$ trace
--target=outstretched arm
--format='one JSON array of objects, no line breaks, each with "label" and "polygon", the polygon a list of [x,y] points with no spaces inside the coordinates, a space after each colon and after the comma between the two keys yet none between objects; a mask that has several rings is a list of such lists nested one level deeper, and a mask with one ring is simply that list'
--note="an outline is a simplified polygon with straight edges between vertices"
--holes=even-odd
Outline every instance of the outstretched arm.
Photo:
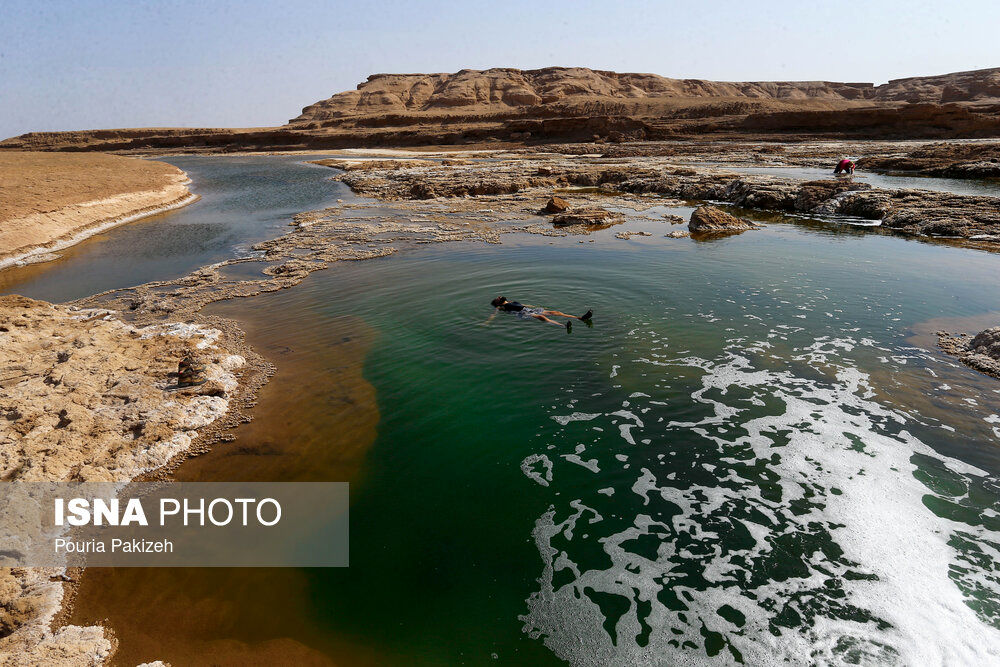
[{"label": "outstretched arm", "polygon": [[499,309],[495,309],[494,311],[489,317],[483,324],[483,326],[489,325],[495,317],[496,315],[499,311]]}]

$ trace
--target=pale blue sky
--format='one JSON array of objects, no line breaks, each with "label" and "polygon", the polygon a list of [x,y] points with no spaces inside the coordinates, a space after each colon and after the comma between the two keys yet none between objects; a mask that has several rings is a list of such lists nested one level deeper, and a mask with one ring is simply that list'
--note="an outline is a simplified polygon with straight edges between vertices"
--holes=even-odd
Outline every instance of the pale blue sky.
[{"label": "pale blue sky", "polygon": [[307,104],[352,87],[375,72],[445,72],[501,66],[531,68],[558,65],[654,73],[670,77],[733,80],[817,79],[883,82],[891,78],[1000,66],[1000,4],[997,0],[925,1],[678,1],[435,1],[335,2],[288,0],[280,2],[244,2],[0,0],[0,138],[28,131],[154,126],[258,126],[282,124]]}]

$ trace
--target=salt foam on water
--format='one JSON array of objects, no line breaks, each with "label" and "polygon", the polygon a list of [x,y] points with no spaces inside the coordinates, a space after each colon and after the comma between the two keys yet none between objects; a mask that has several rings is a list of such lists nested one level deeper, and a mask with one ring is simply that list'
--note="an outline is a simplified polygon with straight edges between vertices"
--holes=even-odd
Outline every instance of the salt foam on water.
[{"label": "salt foam on water", "polygon": [[[586,531],[596,535],[602,522],[615,521],[590,505],[605,508],[616,489],[597,479],[594,499],[580,498],[562,511],[553,507],[537,520],[533,535],[544,564],[539,590],[530,597],[523,628],[571,664],[727,664],[738,658],[749,664],[844,664],[971,665],[1000,663],[1000,585],[991,565],[1000,558],[1000,535],[959,514],[935,513],[928,508],[968,499],[969,488],[984,484],[986,472],[938,453],[908,432],[909,416],[877,403],[867,375],[837,357],[869,341],[824,338],[800,349],[792,358],[824,373],[807,379],[787,370],[762,369],[733,351],[713,361],[692,356],[678,359],[640,358],[638,366],[699,368],[703,374],[691,400],[704,408],[695,421],[669,421],[664,430],[699,434],[706,457],[697,467],[717,475],[714,484],[681,468],[681,482],[652,453],[636,461],[634,483],[617,491],[638,495],[640,511],[613,523],[605,533],[587,542],[579,534],[579,522],[594,524]],[[634,415],[646,409],[664,410],[656,400],[637,406],[646,394],[631,391],[632,409],[553,417],[564,428],[585,414],[589,421],[617,421],[631,453],[638,432],[652,437],[654,453],[669,445],[660,423]],[[544,485],[559,483],[550,460],[536,455],[525,460],[525,473]],[[957,480],[957,489],[926,482],[920,459],[934,463],[943,479]]]}]

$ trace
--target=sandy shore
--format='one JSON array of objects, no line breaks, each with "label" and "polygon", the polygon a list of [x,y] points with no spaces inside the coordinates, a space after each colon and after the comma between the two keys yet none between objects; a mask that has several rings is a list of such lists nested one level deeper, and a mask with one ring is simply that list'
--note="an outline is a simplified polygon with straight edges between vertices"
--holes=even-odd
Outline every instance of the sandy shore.
[{"label": "sandy shore", "polygon": [[[0,476],[5,481],[128,481],[163,466],[207,436],[204,431],[225,416],[242,381],[247,359],[222,347],[225,336],[220,330],[194,324],[174,323],[137,327],[120,320],[114,312],[50,304],[14,295],[0,298],[0,414],[4,417],[0,438]],[[53,630],[52,625],[63,604],[67,574],[65,568],[0,568],[0,664],[98,664],[109,658],[113,648],[102,627],[63,626]],[[193,389],[165,391],[174,382],[166,376],[187,353],[206,364],[207,384]]]},{"label": "sandy shore", "polygon": [[55,252],[112,227],[190,203],[198,199],[186,187],[189,180],[184,172],[167,163],[97,153],[79,154],[11,151],[0,153],[0,269],[10,266],[53,259]]}]

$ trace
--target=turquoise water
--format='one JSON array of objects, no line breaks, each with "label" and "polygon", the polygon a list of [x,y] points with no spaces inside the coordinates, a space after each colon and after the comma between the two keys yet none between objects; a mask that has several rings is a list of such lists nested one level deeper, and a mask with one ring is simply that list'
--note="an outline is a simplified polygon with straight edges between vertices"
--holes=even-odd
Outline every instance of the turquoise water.
[{"label": "turquoise water", "polygon": [[[653,236],[615,239],[622,226],[587,237],[504,236],[503,245],[440,244],[378,260],[339,263],[292,289],[218,307],[245,322],[252,343],[278,365],[280,373],[261,395],[257,421],[237,431],[239,439],[180,467],[181,479],[349,479],[352,483],[351,568],[286,573],[230,571],[91,571],[84,579],[74,623],[109,619],[122,643],[122,664],[160,658],[180,664],[209,642],[240,641],[261,652],[264,641],[290,640],[344,664],[694,664],[717,663],[987,664],[1000,660],[1000,484],[1000,384],[934,352],[931,320],[948,317],[960,329],[969,318],[1000,312],[1000,258],[992,254],[923,243],[857,228],[771,216],[767,229],[707,242],[662,237],[674,227],[634,216],[623,229],[648,230]],[[594,326],[565,330],[504,315],[488,323],[490,298],[498,295],[572,312],[595,309]],[[173,613],[204,615],[199,624],[165,622]]]}]

